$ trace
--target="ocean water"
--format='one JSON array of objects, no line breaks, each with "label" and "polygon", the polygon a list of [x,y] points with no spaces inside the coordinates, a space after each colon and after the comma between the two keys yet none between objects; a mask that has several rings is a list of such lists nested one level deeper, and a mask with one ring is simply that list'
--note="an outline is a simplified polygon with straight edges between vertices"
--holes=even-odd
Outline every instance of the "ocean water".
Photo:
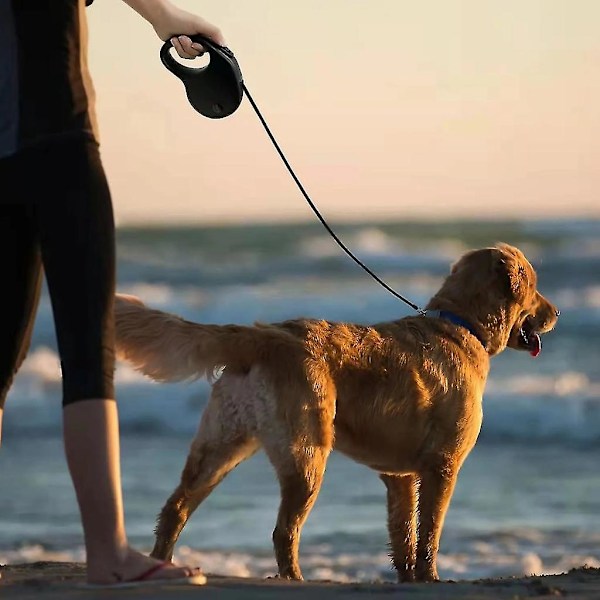
[{"label": "ocean water", "polygon": [[[600,221],[517,222],[365,223],[337,227],[339,234],[364,261],[398,291],[423,307],[455,260],[466,250],[503,241],[520,246],[537,269],[541,291],[560,307],[562,313],[556,330],[544,337],[542,354],[535,360],[526,353],[507,350],[494,360],[484,400],[484,422],[480,439],[462,469],[442,537],[439,564],[441,577],[457,579],[536,573],[557,573],[582,564],[600,565]],[[304,316],[369,323],[410,315],[413,311],[382,289],[341,252],[318,223],[305,224],[207,228],[125,228],[118,231],[118,290],[140,296],[146,303],[199,322],[248,323]],[[83,559],[82,538],[76,505],[63,455],[61,436],[60,377],[49,300],[43,293],[31,350],[7,400],[0,464],[0,562]],[[133,542],[144,549],[152,548],[154,518],[175,486],[210,389],[207,383],[157,385],[122,364],[116,373],[122,432],[122,463],[128,531]],[[384,488],[375,473],[334,452],[329,462],[322,491],[304,529],[300,560],[305,577],[350,580],[394,579],[387,553]],[[201,564],[206,571],[245,576],[271,576],[276,570],[270,541],[279,499],[275,475],[262,452],[238,467],[194,514],[183,533],[175,556]]]}]

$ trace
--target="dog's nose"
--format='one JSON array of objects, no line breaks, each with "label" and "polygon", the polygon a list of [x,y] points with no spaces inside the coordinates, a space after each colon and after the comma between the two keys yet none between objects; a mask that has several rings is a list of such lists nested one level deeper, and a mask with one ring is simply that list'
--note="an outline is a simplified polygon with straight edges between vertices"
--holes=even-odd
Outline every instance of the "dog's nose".
[{"label": "dog's nose", "polygon": [[561,314],[559,309],[555,309],[555,316],[557,317],[561,316],[559,315]]}]

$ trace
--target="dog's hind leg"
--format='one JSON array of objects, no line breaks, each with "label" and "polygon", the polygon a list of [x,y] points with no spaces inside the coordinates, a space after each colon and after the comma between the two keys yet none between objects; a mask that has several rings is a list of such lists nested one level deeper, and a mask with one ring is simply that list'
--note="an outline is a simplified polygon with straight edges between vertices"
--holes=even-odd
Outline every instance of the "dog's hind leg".
[{"label": "dog's hind leg", "polygon": [[273,532],[273,540],[279,577],[287,579],[301,580],[302,576],[298,560],[299,544],[302,528],[319,492],[330,448],[318,446],[306,445],[302,447],[296,447],[286,456],[281,456],[279,448],[275,453],[265,448],[276,469],[280,485],[281,495],[281,502],[275,528]]},{"label": "dog's hind leg", "polygon": [[229,394],[229,389],[220,382],[215,385],[210,401],[204,412],[197,435],[193,442],[182,473],[181,481],[162,509],[157,521],[155,545],[151,555],[164,560],[171,559],[176,542],[188,519],[196,509],[231,470],[258,450],[260,443],[249,426],[250,419],[245,420],[238,409],[235,417],[229,412],[236,394]]},{"label": "dog's hind leg", "polygon": [[380,476],[387,489],[388,526],[391,548],[391,558],[397,573],[399,582],[407,582],[414,581],[415,575],[417,540],[417,480],[415,475],[411,474],[401,476],[380,474]]},{"label": "dog's hind leg", "polygon": [[227,444],[217,445],[210,443],[199,445],[190,453],[183,471],[180,483],[167,501],[160,513],[155,531],[156,535],[155,544],[151,556],[165,560],[172,560],[174,547],[180,534],[191,515],[230,471],[234,469],[238,464],[256,452],[260,444],[254,439],[240,439]]},{"label": "dog's hind leg", "polygon": [[327,460],[333,444],[333,421],[335,410],[335,391],[322,386],[325,392],[320,399],[311,391],[302,392],[296,389],[297,397],[292,401],[292,391],[288,388],[285,403],[285,419],[274,418],[267,430],[262,429],[259,434],[265,450],[276,471],[280,485],[281,501],[275,529],[272,534],[279,575],[281,578],[301,580],[302,576],[298,560],[299,543],[302,528],[319,492]]}]

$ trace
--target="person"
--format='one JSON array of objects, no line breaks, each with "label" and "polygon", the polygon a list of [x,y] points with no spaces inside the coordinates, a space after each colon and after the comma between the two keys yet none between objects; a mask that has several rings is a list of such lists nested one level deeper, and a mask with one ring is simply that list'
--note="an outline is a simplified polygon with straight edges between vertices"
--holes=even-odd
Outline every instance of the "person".
[{"label": "person", "polygon": [[[115,235],[111,197],[101,162],[93,106],[94,95],[86,65],[86,0],[0,0],[0,251],[4,258],[2,270],[3,309],[0,314],[0,431],[4,404],[12,381],[26,355],[29,346],[44,270],[51,301],[62,371],[64,448],[80,511],[87,557],[87,581],[96,585],[110,585],[141,581],[202,583],[206,580],[199,569],[165,564],[130,548],[126,535],[121,491],[118,416],[113,386],[114,342]],[[219,28],[165,0],[124,0],[152,25],[160,40],[170,40],[180,56],[191,59],[204,51],[187,36],[198,33],[224,45]]]}]

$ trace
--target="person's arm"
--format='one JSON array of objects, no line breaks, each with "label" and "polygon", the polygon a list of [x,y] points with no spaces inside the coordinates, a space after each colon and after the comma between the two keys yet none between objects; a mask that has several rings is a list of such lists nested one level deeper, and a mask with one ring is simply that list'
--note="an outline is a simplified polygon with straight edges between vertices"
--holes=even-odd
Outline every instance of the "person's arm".
[{"label": "person's arm", "polygon": [[167,0],[123,0],[133,9],[152,25],[160,39],[164,41],[170,38],[173,45],[182,58],[194,58],[203,52],[202,45],[192,42],[188,35],[200,34],[211,39],[218,44],[225,45],[225,41],[219,29],[199,16],[179,8]]}]

